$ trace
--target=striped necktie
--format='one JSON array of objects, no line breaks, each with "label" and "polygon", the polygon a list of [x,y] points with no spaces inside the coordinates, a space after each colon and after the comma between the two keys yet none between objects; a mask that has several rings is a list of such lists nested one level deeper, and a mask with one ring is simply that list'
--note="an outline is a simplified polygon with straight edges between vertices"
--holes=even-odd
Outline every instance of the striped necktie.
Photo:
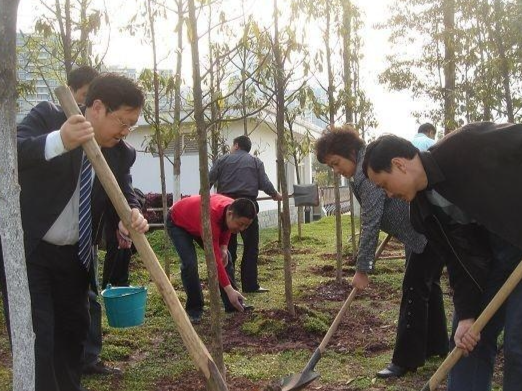
[{"label": "striped necktie", "polygon": [[92,169],[90,162],[84,152],[83,157],[80,178],[79,216],[79,258],[82,264],[87,270],[89,269],[92,257],[91,238],[92,232],[91,209],[91,202],[90,195],[91,191]]}]

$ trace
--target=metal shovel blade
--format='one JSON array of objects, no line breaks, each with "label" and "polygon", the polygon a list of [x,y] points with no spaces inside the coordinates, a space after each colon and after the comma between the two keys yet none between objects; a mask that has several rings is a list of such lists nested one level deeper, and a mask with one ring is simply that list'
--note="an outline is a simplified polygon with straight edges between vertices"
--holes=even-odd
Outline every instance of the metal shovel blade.
[{"label": "metal shovel blade", "polygon": [[318,372],[312,371],[304,371],[304,372],[292,375],[289,376],[281,380],[281,391],[295,391],[304,389],[304,388],[318,377],[320,376]]}]

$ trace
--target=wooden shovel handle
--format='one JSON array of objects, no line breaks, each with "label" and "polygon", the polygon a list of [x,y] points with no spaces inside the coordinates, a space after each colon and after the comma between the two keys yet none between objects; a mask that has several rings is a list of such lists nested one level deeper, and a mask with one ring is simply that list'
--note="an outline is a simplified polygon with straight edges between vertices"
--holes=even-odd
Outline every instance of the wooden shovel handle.
[{"label": "wooden shovel handle", "polygon": [[354,287],[346,300],[343,304],[341,308],[333,322],[322,341],[318,348],[322,355],[325,350],[332,336],[336,331],[341,321],[351,304],[355,297],[357,293],[357,288]]},{"label": "wooden shovel handle", "polygon": [[[487,323],[501,306],[520,281],[522,280],[522,263],[521,261],[500,289],[470,328],[470,331],[476,334],[480,333]],[[454,348],[430,379],[423,387],[421,391],[434,391],[437,387],[447,376],[452,367],[456,364],[463,354],[463,350],[458,348]]]},{"label": "wooden shovel handle", "polygon": [[[332,336],[336,331],[342,319],[346,313],[357,293],[357,288],[354,287],[348,297],[344,303],[322,341],[318,348],[321,354],[324,352]],[[379,247],[376,252],[375,259],[379,257],[388,242],[391,238],[391,234],[388,234]]]},{"label": "wooden shovel handle", "polygon": [[[212,390],[227,391],[228,389],[216,365],[205,346],[193,328],[183,308],[173,287],[161,266],[145,235],[133,230],[130,223],[131,215],[131,210],[124,196],[97,143],[93,139],[81,145],[92,165],[102,185],[107,193],[121,220],[130,231],[130,235],[139,254],[159,292],[163,298],[176,325],[184,343],[196,366],[203,374]],[[67,117],[78,114],[82,115],[68,87],[62,86],[56,88],[55,92]]]}]

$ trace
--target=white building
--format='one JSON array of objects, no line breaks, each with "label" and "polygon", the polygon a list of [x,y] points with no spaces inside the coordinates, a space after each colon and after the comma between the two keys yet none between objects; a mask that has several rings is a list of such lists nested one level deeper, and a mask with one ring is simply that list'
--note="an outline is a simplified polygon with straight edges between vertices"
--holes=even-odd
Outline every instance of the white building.
[{"label": "white building", "polygon": [[[127,137],[126,141],[138,151],[136,161],[132,169],[133,185],[146,193],[152,192],[161,193],[160,170],[159,158],[146,150],[146,143],[151,134],[151,127],[140,120],[140,126]],[[271,114],[265,112],[262,117],[256,117],[249,119],[249,127],[254,130],[249,136],[252,142],[252,153],[256,155],[263,161],[267,175],[277,189],[277,167],[276,163],[277,155],[276,134],[274,124],[275,117]],[[190,133],[183,133],[182,140],[181,172],[180,188],[182,196],[199,194],[200,184],[198,147],[194,135]],[[271,200],[259,201],[260,209],[260,222],[262,226],[272,226],[277,224],[277,203]],[[295,137],[302,139],[308,134],[315,139],[318,135],[321,129],[315,125],[302,121],[293,124]],[[230,146],[234,138],[243,134],[242,121],[237,121],[229,124],[222,132],[223,137]],[[312,180],[312,171],[311,156],[307,155],[299,164],[299,171],[302,184],[310,184]],[[293,193],[293,184],[297,183],[295,171],[295,165],[291,162],[287,162],[286,167],[289,194]],[[172,193],[174,186],[173,166],[166,158],[165,163],[167,192]],[[172,162],[173,155],[170,148],[166,153]],[[258,197],[268,197],[264,192],[260,192]],[[293,219],[295,219],[295,211],[292,211]]]}]

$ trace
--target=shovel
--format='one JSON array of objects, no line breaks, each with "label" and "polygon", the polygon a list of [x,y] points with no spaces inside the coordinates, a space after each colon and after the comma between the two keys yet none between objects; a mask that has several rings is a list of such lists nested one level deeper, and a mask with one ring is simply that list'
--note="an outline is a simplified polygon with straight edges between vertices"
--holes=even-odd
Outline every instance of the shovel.
[{"label": "shovel", "polygon": [[[306,184],[302,185],[294,184],[293,187],[294,192],[288,196],[294,199],[294,206],[319,206],[319,193],[318,186],[315,182],[314,184]],[[272,197],[261,197],[256,199],[259,201],[272,200]]]},{"label": "shovel", "polygon": [[[129,228],[131,238],[142,259],[165,302],[186,347],[197,368],[206,378],[208,390],[227,391],[227,386],[216,365],[208,351],[191,324],[170,281],[164,272],[145,235],[137,232],[131,228],[130,216],[131,210],[125,198],[96,141],[92,139],[81,146],[92,164],[96,174],[125,226]],[[77,114],[82,115],[68,87],[60,85],[55,92],[67,117]]]},{"label": "shovel", "polygon": [[344,303],[318,348],[314,352],[309,361],[301,373],[291,375],[281,380],[281,391],[289,391],[302,390],[319,376],[319,373],[314,371],[315,366],[322,356],[332,336],[337,329],[343,317],[347,311],[357,292],[357,288],[353,288],[350,294]]},{"label": "shovel", "polygon": [[[477,334],[482,330],[495,313],[500,307],[522,279],[522,263],[521,261],[500,289],[470,328],[470,332]],[[463,354],[463,350],[455,347],[439,367],[430,379],[420,391],[431,391],[436,390],[438,386],[447,376],[452,367],[456,364]]]}]

